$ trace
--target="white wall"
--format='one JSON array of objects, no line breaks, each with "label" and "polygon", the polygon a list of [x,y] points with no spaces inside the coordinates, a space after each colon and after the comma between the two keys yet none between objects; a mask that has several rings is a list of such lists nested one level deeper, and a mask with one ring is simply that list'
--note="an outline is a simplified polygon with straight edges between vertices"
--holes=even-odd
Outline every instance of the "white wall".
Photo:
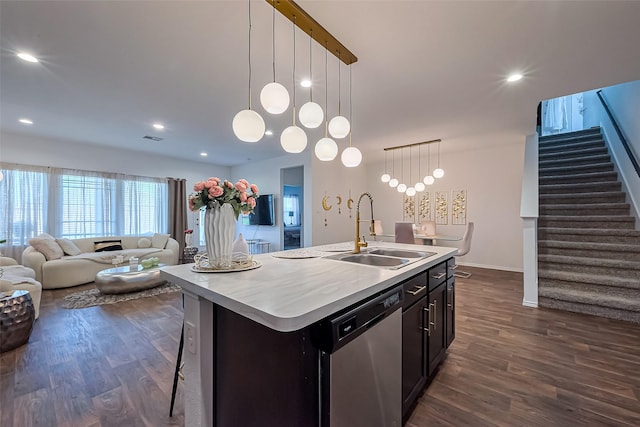
[{"label": "white wall", "polygon": [[636,81],[614,86],[603,89],[602,92],[622,130],[626,138],[634,150],[636,157],[640,157],[640,121],[638,117],[640,110],[640,81]]},{"label": "white wall", "polygon": [[[187,194],[191,193],[195,182],[206,179],[211,176],[225,177],[230,175],[230,167],[213,165],[197,161],[189,161],[163,156],[159,154],[152,154],[135,151],[117,150],[95,144],[81,143],[7,133],[1,133],[0,138],[0,161],[12,163],[118,173],[161,178],[169,177],[186,179]],[[196,215],[188,214],[190,228],[194,228]],[[163,151],[159,145],[159,152]]]},{"label": "white wall", "polygon": [[[498,145],[477,144],[486,148],[441,152],[441,163],[446,175],[427,189],[431,194],[432,204],[435,191],[448,191],[450,200],[452,190],[467,190],[467,220],[476,223],[470,252],[459,260],[460,264],[517,271],[522,271],[523,266],[522,225],[520,217],[520,207],[524,154],[524,136],[517,137],[503,136],[503,141],[497,141]],[[394,222],[403,220],[403,199],[401,194],[379,180],[384,168],[384,162],[369,165],[367,169],[367,180],[375,200],[374,204],[376,219],[381,219],[385,233],[394,234]],[[447,225],[437,225],[437,233],[449,235],[463,235],[466,225],[451,225],[451,214]],[[437,242],[442,245],[457,246],[443,242]]]}]

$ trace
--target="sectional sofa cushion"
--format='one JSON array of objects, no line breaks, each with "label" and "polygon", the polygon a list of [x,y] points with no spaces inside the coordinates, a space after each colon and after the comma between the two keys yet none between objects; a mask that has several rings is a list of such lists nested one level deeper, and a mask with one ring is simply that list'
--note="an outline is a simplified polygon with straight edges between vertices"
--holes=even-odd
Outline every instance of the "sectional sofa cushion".
[{"label": "sectional sofa cushion", "polygon": [[94,251],[97,252],[114,251],[123,249],[121,240],[106,240],[102,241],[96,241],[94,244]]},{"label": "sectional sofa cushion", "polygon": [[162,234],[156,233],[152,236],[151,243],[151,247],[160,249],[164,249],[170,236],[169,234]]},{"label": "sectional sofa cushion", "polygon": [[55,240],[61,248],[63,250],[64,254],[72,256],[77,255],[78,255],[83,252],[69,239],[63,238],[57,238]]},{"label": "sectional sofa cushion", "polygon": [[152,244],[150,239],[146,238],[143,237],[138,240],[137,245],[138,248],[150,248]]},{"label": "sectional sofa cushion", "polygon": [[44,233],[34,238],[29,239],[29,244],[44,255],[47,260],[54,260],[62,258],[65,255],[61,247],[51,235]]}]

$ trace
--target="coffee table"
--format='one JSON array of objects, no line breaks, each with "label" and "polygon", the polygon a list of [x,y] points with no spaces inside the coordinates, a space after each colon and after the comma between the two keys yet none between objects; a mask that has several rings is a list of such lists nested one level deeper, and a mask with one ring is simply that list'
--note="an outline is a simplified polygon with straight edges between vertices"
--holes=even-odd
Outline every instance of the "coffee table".
[{"label": "coffee table", "polygon": [[107,269],[97,273],[95,281],[96,288],[102,293],[107,294],[118,294],[134,292],[148,289],[156,287],[167,282],[160,275],[160,268],[166,264],[161,264],[150,268],[144,268],[140,265],[134,266],[126,266]]},{"label": "coffee table", "polygon": [[22,290],[17,290],[10,293],[0,293],[0,354],[18,347],[26,343],[29,339],[35,318],[35,311],[31,297],[28,291]]}]

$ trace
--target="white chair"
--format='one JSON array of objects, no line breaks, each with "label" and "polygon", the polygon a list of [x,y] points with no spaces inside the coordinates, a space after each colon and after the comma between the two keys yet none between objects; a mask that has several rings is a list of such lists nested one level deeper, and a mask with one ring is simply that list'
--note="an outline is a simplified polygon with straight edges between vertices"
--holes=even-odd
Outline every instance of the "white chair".
[{"label": "white chair", "polygon": [[[472,236],[474,229],[474,222],[468,222],[467,227],[464,234],[462,242],[462,246],[458,250],[458,252],[453,256],[460,257],[466,255],[470,251],[471,241]],[[469,278],[472,274],[468,272],[456,270],[454,276],[462,278]]]},{"label": "white chair", "polygon": [[415,244],[415,241],[413,229],[413,224],[406,222],[395,222],[395,243],[406,243]]},{"label": "white chair", "polygon": [[436,233],[436,225],[435,221],[422,221],[420,225],[420,230],[422,234],[427,235],[435,235]]}]

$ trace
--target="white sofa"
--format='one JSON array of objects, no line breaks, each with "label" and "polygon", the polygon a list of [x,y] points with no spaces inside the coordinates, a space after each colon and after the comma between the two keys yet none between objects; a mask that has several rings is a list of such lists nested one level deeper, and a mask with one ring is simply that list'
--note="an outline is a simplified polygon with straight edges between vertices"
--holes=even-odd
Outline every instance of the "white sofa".
[{"label": "white sofa", "polygon": [[[34,270],[36,278],[42,285],[42,289],[53,289],[70,287],[92,282],[99,271],[114,267],[111,260],[119,255],[123,256],[125,264],[132,257],[143,259],[155,257],[159,258],[159,262],[168,265],[174,265],[178,263],[179,257],[179,243],[174,239],[168,238],[164,247],[140,247],[141,239],[152,240],[152,236],[107,236],[71,240],[82,253],[73,256],[65,255],[61,258],[48,260],[43,253],[30,246],[25,249],[22,256],[23,265]],[[120,240],[123,250],[95,252],[95,243],[106,240]]]},{"label": "white sofa", "polygon": [[35,280],[35,272],[31,269],[17,264],[14,259],[0,256],[0,270],[2,270],[0,277],[0,292],[6,292],[11,293],[16,290],[25,290],[29,292],[32,299],[35,311],[35,318],[39,318],[39,310],[42,291],[42,287],[40,283]]}]

